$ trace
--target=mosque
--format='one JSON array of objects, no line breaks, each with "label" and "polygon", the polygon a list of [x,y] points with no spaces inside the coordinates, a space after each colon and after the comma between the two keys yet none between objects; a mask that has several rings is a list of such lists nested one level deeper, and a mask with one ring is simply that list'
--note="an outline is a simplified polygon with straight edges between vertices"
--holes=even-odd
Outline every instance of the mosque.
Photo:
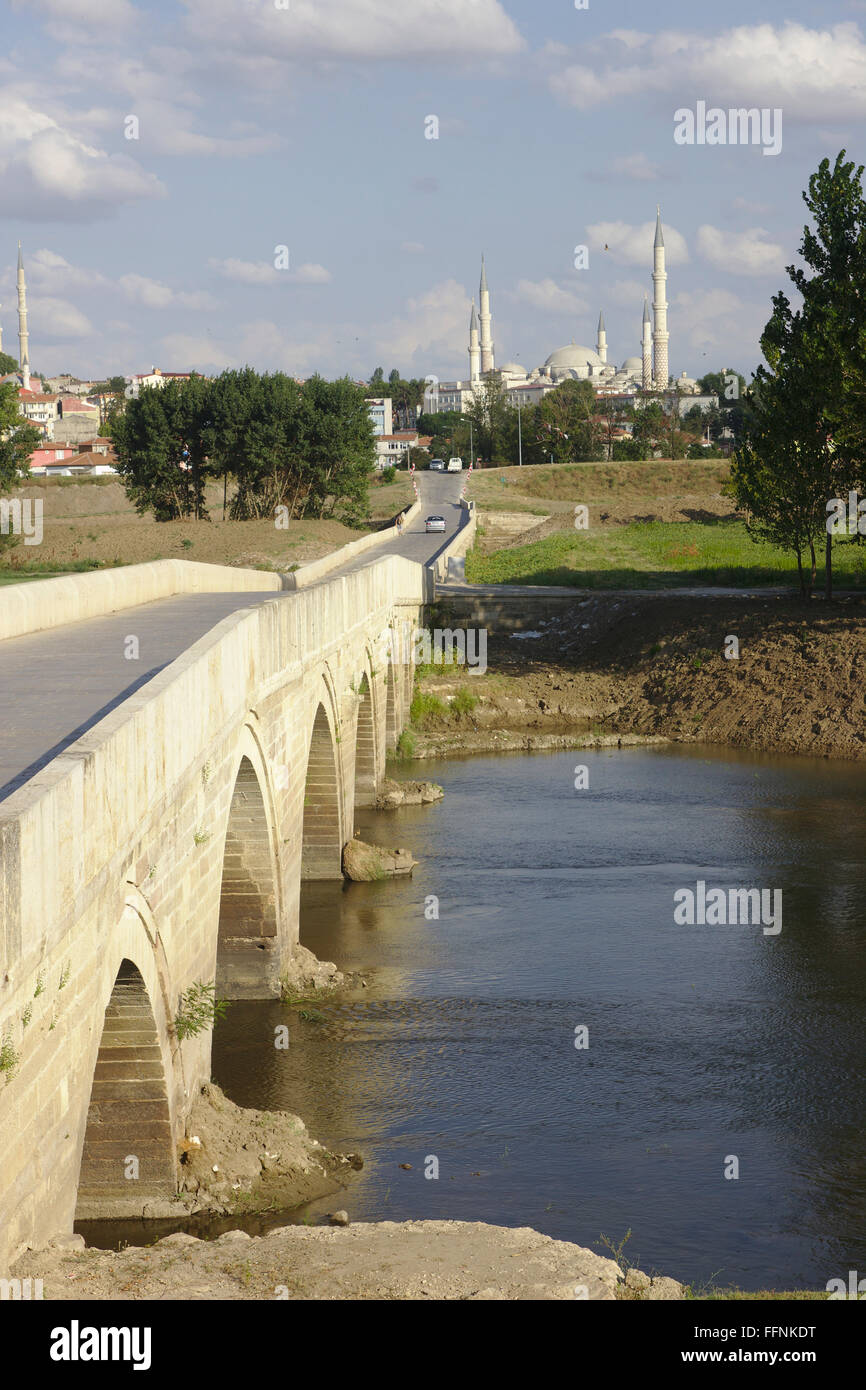
[{"label": "mosque", "polygon": [[699,386],[685,372],[673,382],[669,375],[665,246],[660,213],[658,208],[653,253],[653,293],[652,316],[645,296],[641,334],[641,355],[628,356],[619,367],[609,361],[604,315],[600,313],[595,350],[573,342],[552,352],[543,363],[530,371],[513,361],[496,368],[490,299],[483,256],[479,293],[479,309],[472,300],[469,334],[469,377],[467,381],[433,382],[425,393],[424,411],[467,410],[482,380],[490,374],[501,380],[511,404],[533,404],[566,379],[590,380],[598,394],[635,394],[639,391],[665,391],[676,387],[682,394],[699,395]]}]

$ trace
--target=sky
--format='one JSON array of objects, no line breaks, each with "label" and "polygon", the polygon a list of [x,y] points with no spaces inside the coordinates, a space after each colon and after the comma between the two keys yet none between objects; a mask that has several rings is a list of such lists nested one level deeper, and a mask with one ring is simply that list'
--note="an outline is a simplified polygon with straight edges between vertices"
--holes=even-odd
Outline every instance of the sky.
[{"label": "sky", "polygon": [[[760,360],[759,338],[808,220],[801,193],[821,160],[842,150],[866,163],[866,0],[734,0],[698,6],[687,0],[181,0],[0,0],[0,323],[3,349],[17,356],[15,262],[20,238],[27,272],[31,365],[37,371],[93,377],[150,370],[215,372],[232,366],[366,379],[377,366],[411,376],[466,377],[469,306],[485,253],[498,364],[513,360],[531,369],[570,340],[593,347],[599,310],[605,314],[610,361],[639,354],[643,296],[651,291],[653,227],[660,203],[667,249],[671,373],[695,376],[730,365],[749,376]],[[678,112],[699,107],[782,111],[781,150],[770,155],[762,144],[677,143]],[[587,265],[575,267],[577,246],[588,247]]]}]

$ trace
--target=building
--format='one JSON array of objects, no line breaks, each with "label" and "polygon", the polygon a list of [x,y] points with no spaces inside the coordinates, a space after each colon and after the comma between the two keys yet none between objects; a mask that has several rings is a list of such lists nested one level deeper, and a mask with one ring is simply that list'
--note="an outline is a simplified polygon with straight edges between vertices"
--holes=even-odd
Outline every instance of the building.
[{"label": "building", "polygon": [[366,402],[373,425],[376,436],[391,435],[393,427],[392,412],[392,398],[367,398]]},{"label": "building", "polygon": [[184,382],[189,380],[192,373],[164,372],[154,366],[150,372],[131,376],[127,380],[133,389],[133,394],[139,389],[146,387],[161,387],[170,381],[177,381]]},{"label": "building", "polygon": [[29,422],[41,430],[44,438],[53,438],[53,427],[60,414],[61,397],[55,394],[37,391],[22,387],[19,391],[19,412]]},{"label": "building", "polygon": [[390,465],[398,466],[406,462],[410,448],[428,449],[433,437],[420,435],[417,430],[408,430],[379,436],[376,440],[377,466],[380,470]]},{"label": "building", "polygon": [[54,444],[46,443],[36,449],[30,457],[30,470],[35,475],[49,476],[57,474],[64,476],[76,474],[99,475],[116,473],[116,457],[110,439],[97,437],[78,444]]}]

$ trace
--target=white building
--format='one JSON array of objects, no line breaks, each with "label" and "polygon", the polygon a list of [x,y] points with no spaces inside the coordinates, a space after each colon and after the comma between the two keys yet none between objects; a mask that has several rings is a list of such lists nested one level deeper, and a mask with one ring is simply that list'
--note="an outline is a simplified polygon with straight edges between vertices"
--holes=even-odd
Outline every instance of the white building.
[{"label": "white building", "polygon": [[391,435],[393,429],[392,406],[392,398],[367,398],[366,402],[373,425],[376,436]]}]

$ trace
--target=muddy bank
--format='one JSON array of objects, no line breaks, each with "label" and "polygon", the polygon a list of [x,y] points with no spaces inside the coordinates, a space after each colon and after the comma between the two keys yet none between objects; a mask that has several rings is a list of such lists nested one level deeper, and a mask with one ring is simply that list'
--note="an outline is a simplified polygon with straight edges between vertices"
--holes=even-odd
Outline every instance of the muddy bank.
[{"label": "muddy bank", "polygon": [[485,675],[446,672],[425,678],[424,689],[447,701],[462,687],[479,698],[470,713],[425,718],[416,749],[417,756],[441,756],[450,752],[588,746],[647,739],[710,743],[762,751],[855,759],[866,758],[866,598],[850,597],[828,605],[775,595],[764,598],[719,597],[629,596],[621,594],[579,598],[559,615],[539,621],[535,629],[515,635],[489,635]]},{"label": "muddy bank", "polygon": [[516,1229],[456,1221],[358,1223],[344,1228],[295,1226],[276,1228],[261,1238],[235,1229],[208,1243],[178,1232],[147,1248],[131,1247],[119,1252],[83,1249],[80,1236],[24,1256],[14,1268],[15,1278],[42,1278],[44,1299],[325,1300],[469,1300],[680,1299],[683,1287],[671,1279],[654,1278],[630,1270],[627,1283],[615,1262],[576,1245],[552,1239],[529,1228]]},{"label": "muddy bank", "polygon": [[309,1135],[301,1118],[286,1112],[268,1112],[238,1107],[213,1082],[205,1085],[194,1103],[186,1136],[179,1146],[179,1185],[176,1199],[144,1201],[140,1214],[145,1219],[182,1219],[206,1212],[222,1216],[268,1211],[289,1211],[313,1199],[344,1189],[364,1162],[359,1155],[332,1153]]}]

